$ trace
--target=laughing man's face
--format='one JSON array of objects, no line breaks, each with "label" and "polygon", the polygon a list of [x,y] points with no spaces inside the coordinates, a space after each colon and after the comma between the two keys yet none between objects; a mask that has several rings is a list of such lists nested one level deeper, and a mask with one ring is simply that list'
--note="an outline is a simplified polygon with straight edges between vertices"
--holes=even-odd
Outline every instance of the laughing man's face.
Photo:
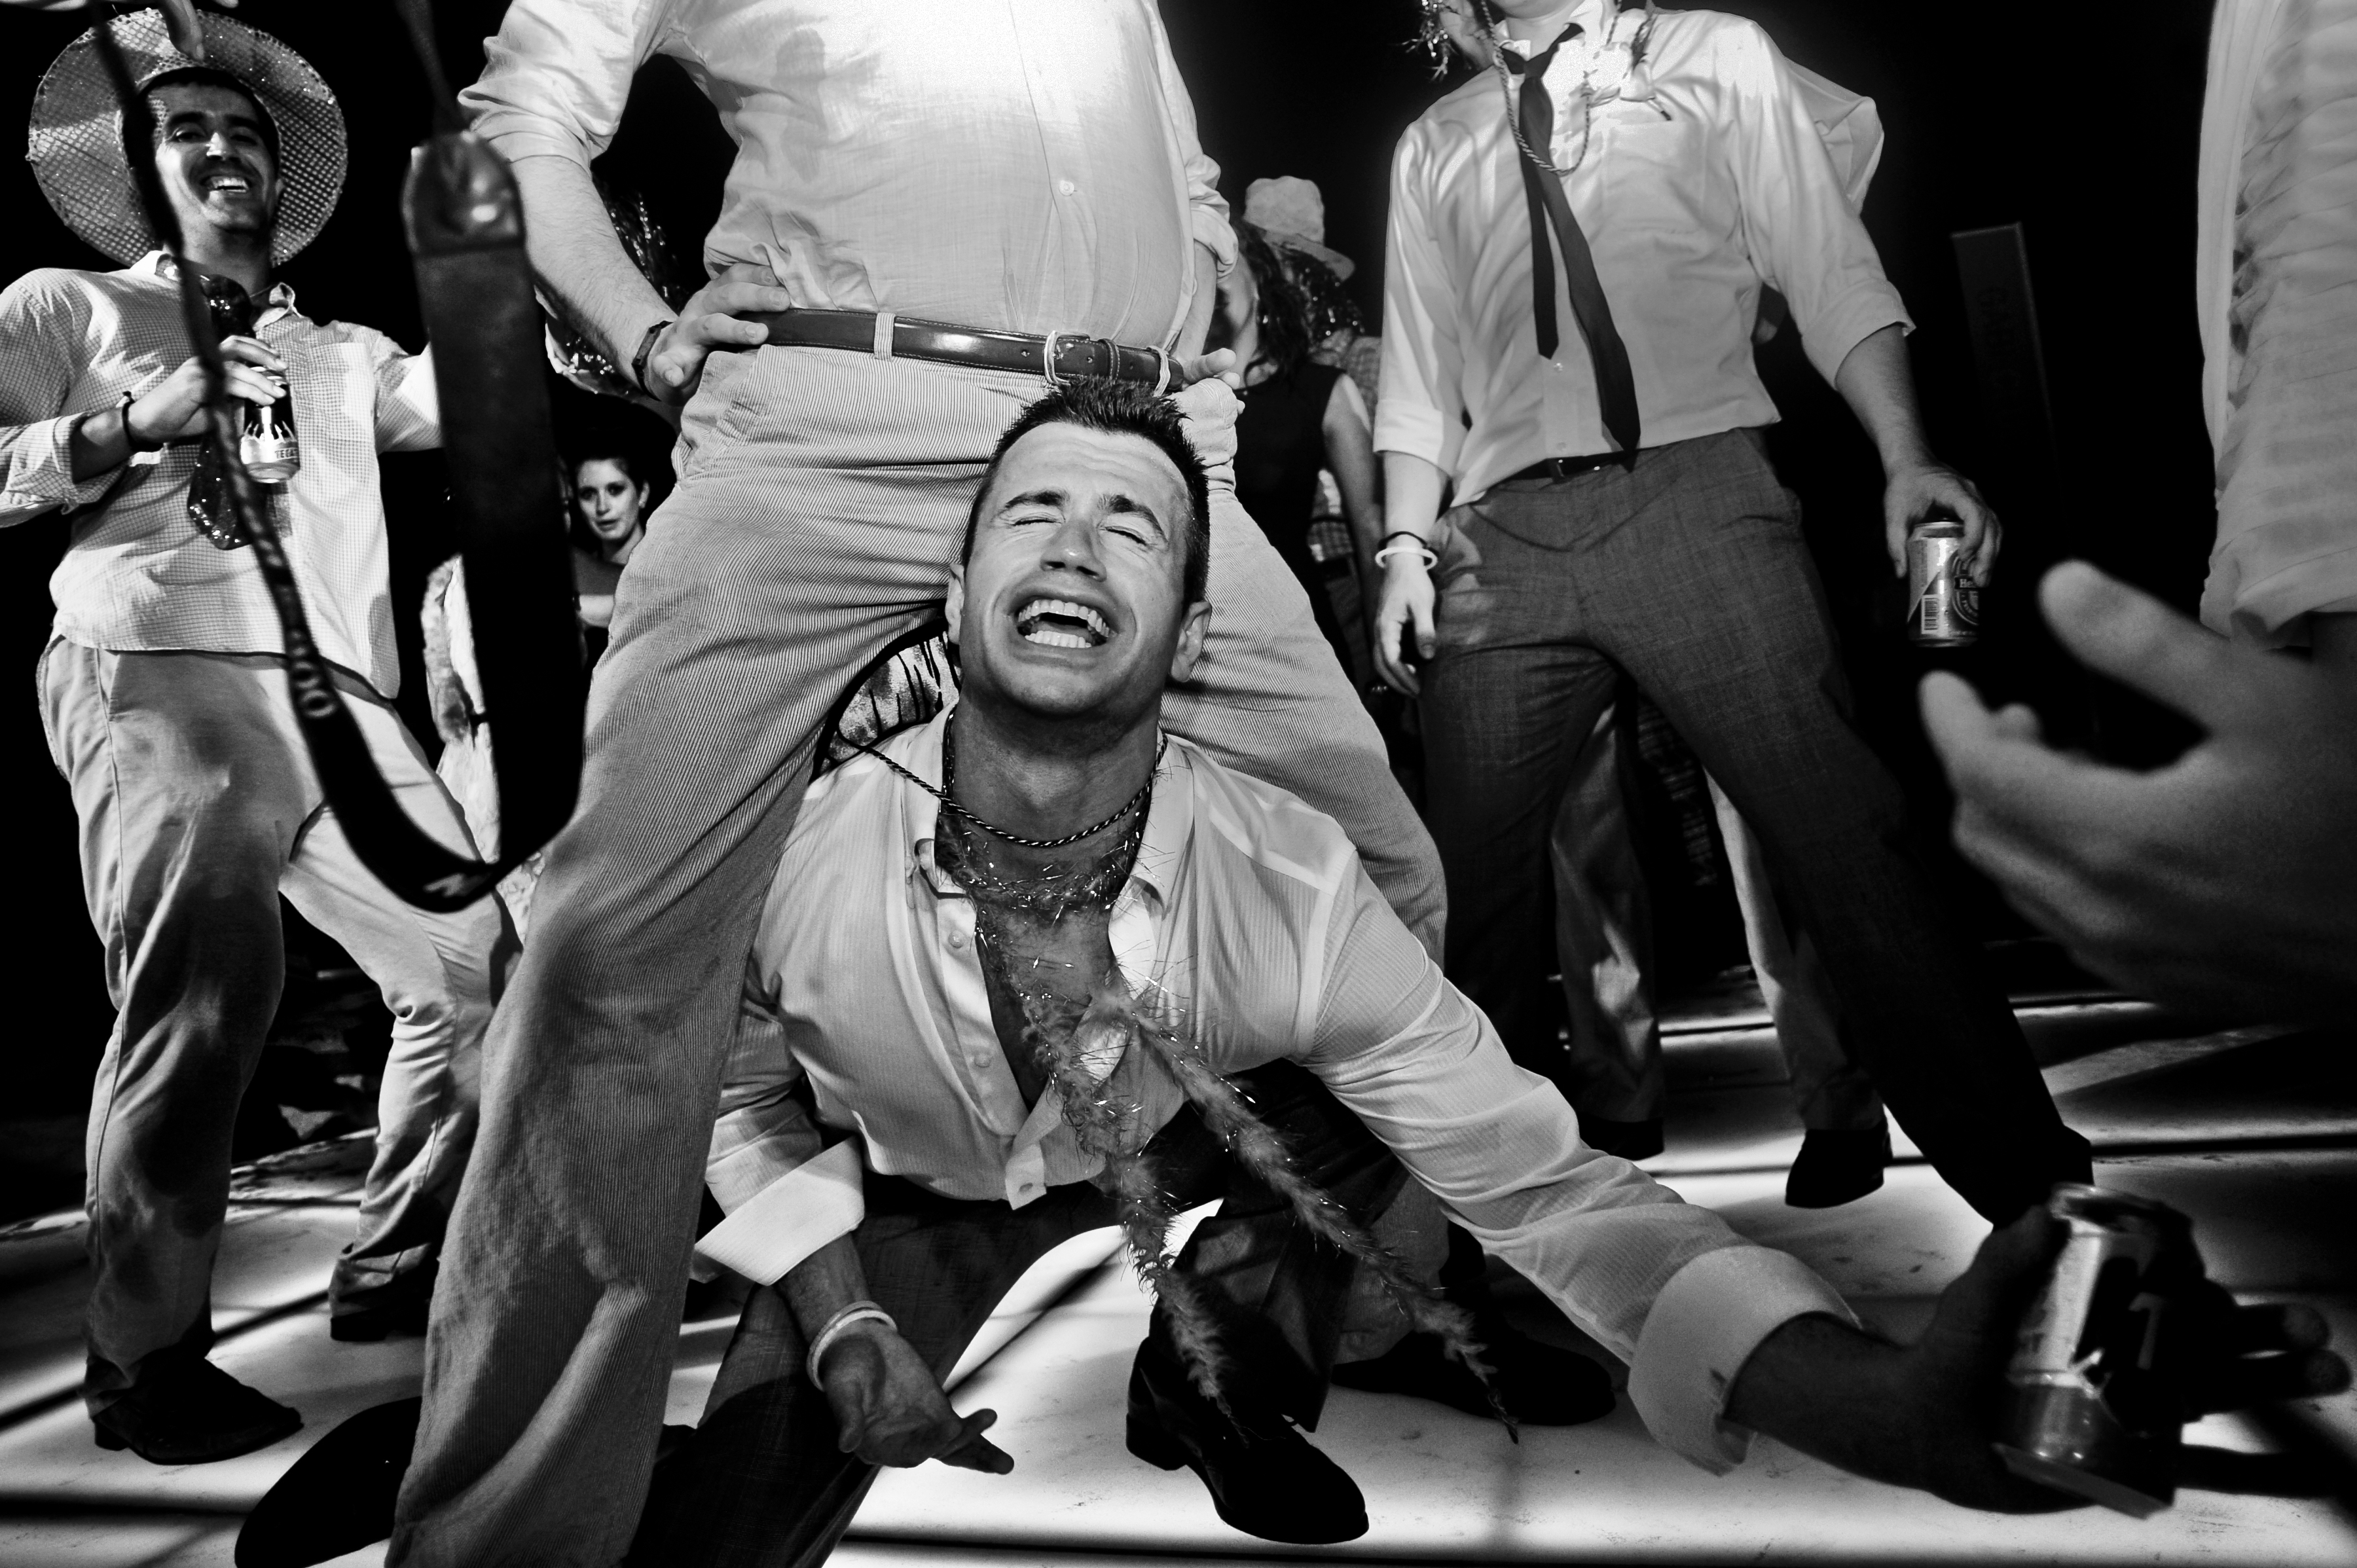
[{"label": "laughing man's face", "polygon": [[1187,604],[1184,585],[1190,503],[1184,479],[1168,457],[1146,438],[1052,423],[1028,433],[1006,452],[985,497],[970,558],[952,580],[947,607],[952,636],[960,645],[965,684],[975,696],[989,693],[1039,717],[1094,719],[1125,727],[1157,705],[1166,682],[1187,678],[1200,651],[1209,607]]},{"label": "laughing man's face", "polygon": [[279,170],[257,107],[246,94],[211,83],[172,82],[154,90],[148,100],[158,128],[157,169],[165,190],[184,229],[235,233],[266,233],[274,220],[281,192]]}]

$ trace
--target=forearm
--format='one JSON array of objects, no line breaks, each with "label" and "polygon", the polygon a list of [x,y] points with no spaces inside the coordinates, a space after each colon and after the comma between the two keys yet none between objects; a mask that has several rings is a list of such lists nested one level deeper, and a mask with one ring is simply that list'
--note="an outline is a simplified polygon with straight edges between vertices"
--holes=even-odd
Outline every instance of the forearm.
[{"label": "forearm", "polygon": [[1382,453],[1384,490],[1383,521],[1388,532],[1409,532],[1428,542],[1437,535],[1441,497],[1447,481],[1439,467],[1426,459],[1394,450]]},{"label": "forearm", "polygon": [[2316,613],[2310,619],[2311,655],[2315,667],[2328,674],[2343,693],[2357,699],[2357,613]]},{"label": "forearm", "polygon": [[544,288],[555,296],[568,317],[592,338],[614,365],[627,371],[649,327],[677,316],[628,257],[587,167],[560,156],[522,157],[512,165],[525,203],[528,257]]},{"label": "forearm", "polygon": [[1921,1486],[1923,1467],[1916,1455],[1916,1402],[1906,1389],[1907,1359],[1901,1349],[1827,1316],[1808,1315],[1792,1318],[1764,1338],[1749,1356],[1729,1389],[1724,1410],[1725,1420],[1769,1436],[1846,1470],[1900,1485]]},{"label": "forearm", "polygon": [[1886,476],[1932,461],[1917,405],[1903,328],[1896,324],[1881,328],[1859,341],[1845,357],[1835,377],[1835,386],[1877,448]]},{"label": "forearm", "polygon": [[867,1284],[851,1235],[845,1234],[829,1241],[788,1273],[778,1287],[784,1294],[807,1341],[814,1338],[839,1311],[856,1302],[867,1299]]},{"label": "forearm", "polygon": [[89,414],[77,424],[69,437],[70,477],[76,484],[85,483],[126,463],[133,451],[124,410],[121,404]]}]

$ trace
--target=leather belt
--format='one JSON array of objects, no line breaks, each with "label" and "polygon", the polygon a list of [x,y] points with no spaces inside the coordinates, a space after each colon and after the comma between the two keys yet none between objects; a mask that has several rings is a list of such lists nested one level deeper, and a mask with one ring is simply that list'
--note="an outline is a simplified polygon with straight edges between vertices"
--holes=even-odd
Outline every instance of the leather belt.
[{"label": "leather belt", "polygon": [[796,308],[782,312],[749,314],[741,318],[763,325],[769,345],[823,348],[1006,371],[1041,377],[1052,385],[1071,378],[1105,378],[1149,384],[1158,392],[1171,390],[1172,358],[1159,348],[1135,348],[1108,339],[1057,331],[1044,337],[964,328],[880,313],[816,308]]},{"label": "leather belt", "polygon": [[1623,451],[1574,457],[1554,457],[1543,459],[1508,476],[1501,482],[1527,480],[1563,480],[1614,466],[1633,467],[1632,455]]}]

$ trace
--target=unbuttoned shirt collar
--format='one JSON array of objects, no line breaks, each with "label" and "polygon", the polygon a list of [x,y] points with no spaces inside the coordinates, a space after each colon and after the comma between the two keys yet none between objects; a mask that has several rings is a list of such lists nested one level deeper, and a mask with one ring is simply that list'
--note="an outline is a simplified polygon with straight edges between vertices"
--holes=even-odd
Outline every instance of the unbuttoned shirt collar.
[{"label": "unbuttoned shirt collar", "polygon": [[[282,281],[274,284],[264,295],[256,313],[255,325],[257,328],[285,314],[293,314],[296,312],[296,295],[290,285]],[[133,271],[145,272],[168,282],[178,283],[179,275],[178,267],[168,252],[159,248],[148,253],[134,265]]]},{"label": "unbuttoned shirt collar", "polygon": [[[980,1080],[985,1097],[1019,1108],[1019,1092],[992,1023],[970,893],[939,865],[935,854],[940,802],[934,793],[897,777],[909,878],[917,890],[929,894],[941,937],[941,979],[955,1039],[970,1049],[966,1066]],[[1108,939],[1120,981],[1148,1011],[1162,1000],[1153,976],[1174,881],[1193,829],[1193,793],[1175,772],[1186,764],[1166,748],[1159,765],[1138,854],[1109,911]],[[1006,1168],[1005,1199],[1017,1208],[1043,1196],[1050,1184],[1045,1141],[1068,1141],[1060,1094],[1050,1086],[1033,1104],[1015,1137]],[[935,789],[942,787],[943,738],[956,705],[954,700],[903,749],[891,747],[903,767]],[[1149,1139],[1176,1107],[1175,1098],[1146,1092],[1138,1135]],[[1112,1058],[1085,1063],[1094,1078],[1147,1072],[1143,1062]],[[1060,1181],[1092,1176],[1102,1161],[1078,1150],[1082,1169],[1055,1173]]]}]

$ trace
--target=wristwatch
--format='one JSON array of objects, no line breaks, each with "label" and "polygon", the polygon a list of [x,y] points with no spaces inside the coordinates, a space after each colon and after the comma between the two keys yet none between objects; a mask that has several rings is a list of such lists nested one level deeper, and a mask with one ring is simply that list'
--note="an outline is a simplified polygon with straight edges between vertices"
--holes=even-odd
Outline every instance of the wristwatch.
[{"label": "wristwatch", "polygon": [[668,318],[655,323],[646,329],[630,361],[630,372],[632,379],[640,388],[655,396],[661,396],[646,381],[647,362],[660,336],[674,321]]}]

